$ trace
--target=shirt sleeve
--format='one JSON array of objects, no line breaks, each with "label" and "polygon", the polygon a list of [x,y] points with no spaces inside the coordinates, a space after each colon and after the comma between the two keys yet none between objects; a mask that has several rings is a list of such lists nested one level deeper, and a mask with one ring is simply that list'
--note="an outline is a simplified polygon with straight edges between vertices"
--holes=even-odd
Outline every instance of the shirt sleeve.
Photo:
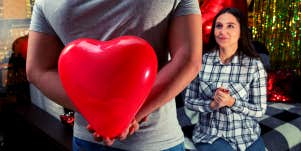
[{"label": "shirt sleeve", "polygon": [[32,14],[31,19],[30,27],[29,30],[46,33],[54,35],[56,34],[55,32],[47,20],[43,12],[43,5],[42,5],[44,1],[42,0],[37,0],[34,5]]},{"label": "shirt sleeve", "polygon": [[185,106],[188,107],[186,108],[194,111],[203,112],[210,112],[214,111],[210,108],[210,104],[212,100],[206,97],[205,97],[201,94],[202,90],[199,89],[200,80],[198,75],[190,84],[187,88],[186,90],[185,97]]},{"label": "shirt sleeve", "polygon": [[233,111],[242,113],[248,116],[254,117],[257,118],[261,117],[265,114],[267,106],[267,74],[261,62],[258,61],[257,65],[257,69],[255,73],[254,74],[252,83],[250,85],[250,94],[249,99],[248,101],[244,100],[241,100],[236,98],[236,100],[234,104],[231,108]]},{"label": "shirt sleeve", "polygon": [[175,16],[181,16],[191,14],[201,14],[198,1],[196,0],[180,0],[180,1],[177,7],[175,12]]}]

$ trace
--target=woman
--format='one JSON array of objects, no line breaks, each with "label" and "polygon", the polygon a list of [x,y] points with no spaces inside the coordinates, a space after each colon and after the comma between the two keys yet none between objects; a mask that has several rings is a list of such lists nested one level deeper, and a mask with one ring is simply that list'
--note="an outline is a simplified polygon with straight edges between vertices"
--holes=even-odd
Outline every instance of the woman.
[{"label": "woman", "polygon": [[225,151],[237,150],[258,151],[265,149],[263,141],[260,137],[260,127],[257,119],[264,115],[266,108],[266,85],[267,75],[258,55],[249,40],[247,34],[247,24],[246,19],[238,9],[234,8],[225,8],[218,13],[214,19],[209,41],[207,49],[203,55],[202,64],[202,68],[197,77],[188,87],[185,96],[185,104],[188,109],[199,112],[199,120],[193,132],[193,140],[197,149],[209,151],[212,150],[216,151],[220,150]]}]

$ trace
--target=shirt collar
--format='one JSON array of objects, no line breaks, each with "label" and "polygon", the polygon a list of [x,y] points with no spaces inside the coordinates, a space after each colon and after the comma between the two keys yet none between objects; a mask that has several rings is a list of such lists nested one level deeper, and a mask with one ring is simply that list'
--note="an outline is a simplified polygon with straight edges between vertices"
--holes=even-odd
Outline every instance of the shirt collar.
[{"label": "shirt collar", "polygon": [[[213,58],[214,56],[214,61],[213,59],[214,64],[222,64],[222,63],[219,56],[218,50],[216,50],[211,54],[212,56]],[[232,59],[229,64],[239,64],[239,58],[237,54],[235,54],[235,55]]]}]

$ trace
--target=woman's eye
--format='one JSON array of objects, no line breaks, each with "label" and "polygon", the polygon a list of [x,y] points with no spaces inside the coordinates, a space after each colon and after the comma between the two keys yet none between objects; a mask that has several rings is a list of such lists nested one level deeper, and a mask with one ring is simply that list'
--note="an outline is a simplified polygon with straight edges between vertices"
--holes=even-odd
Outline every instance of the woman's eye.
[{"label": "woman's eye", "polygon": [[223,28],[222,27],[222,25],[220,24],[216,24],[216,26],[215,27],[219,29]]},{"label": "woman's eye", "polygon": [[235,26],[231,24],[230,25],[229,23],[228,28],[235,28]]}]

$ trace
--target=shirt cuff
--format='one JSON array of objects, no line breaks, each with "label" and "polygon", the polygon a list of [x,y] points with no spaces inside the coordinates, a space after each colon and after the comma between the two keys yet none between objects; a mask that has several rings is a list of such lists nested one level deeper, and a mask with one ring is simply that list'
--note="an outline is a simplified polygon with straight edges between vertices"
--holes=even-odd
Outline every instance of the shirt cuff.
[{"label": "shirt cuff", "polygon": [[234,104],[231,108],[232,110],[237,111],[242,111],[243,109],[242,102],[238,100],[235,98],[233,99],[235,99],[235,103]]},{"label": "shirt cuff", "polygon": [[213,112],[213,111],[210,106],[210,104],[209,104],[205,106],[204,105],[204,109],[208,112]]}]

